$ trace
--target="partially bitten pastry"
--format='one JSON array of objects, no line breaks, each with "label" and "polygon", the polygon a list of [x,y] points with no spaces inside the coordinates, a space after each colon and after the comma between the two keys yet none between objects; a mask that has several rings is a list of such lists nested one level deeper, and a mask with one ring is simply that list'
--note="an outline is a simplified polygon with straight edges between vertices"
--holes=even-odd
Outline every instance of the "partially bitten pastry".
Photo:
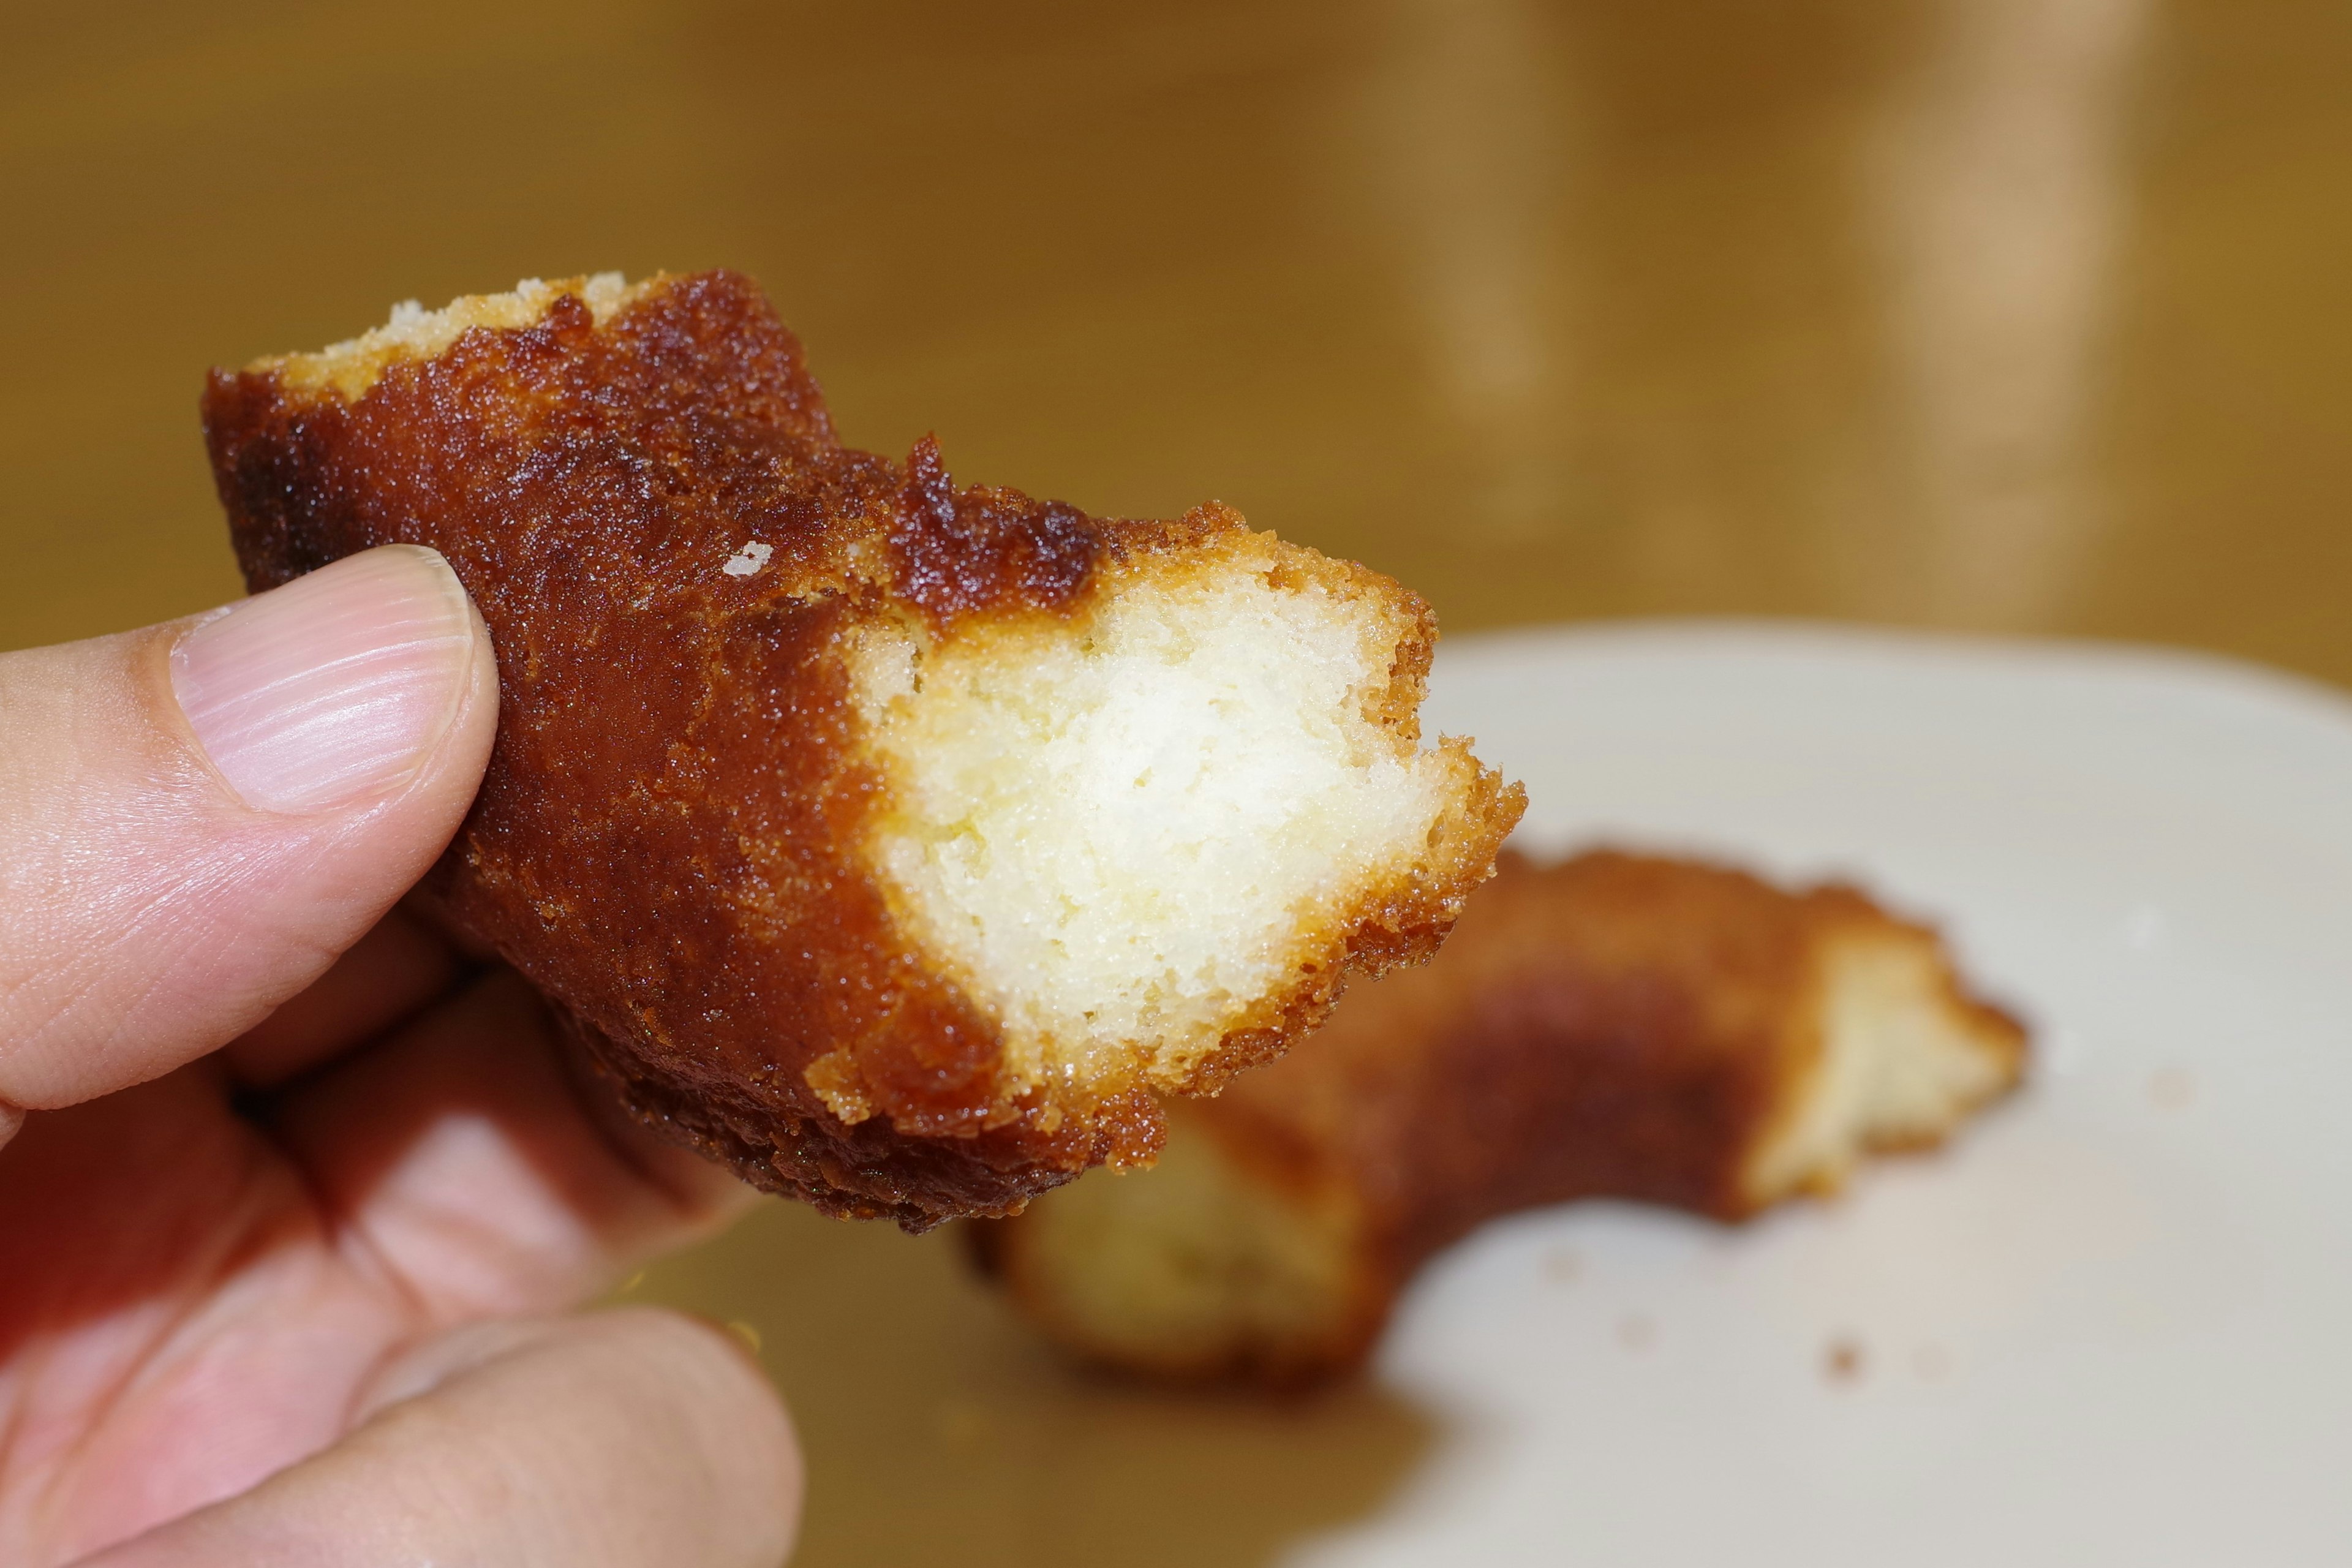
[{"label": "partially bitten pastry", "polygon": [[1210,1090],[1318,1024],[1347,976],[1423,958],[1444,937],[1523,801],[1455,739],[1422,747],[1416,718],[1435,632],[1425,605],[1390,579],[1257,532],[1215,504],[1171,523],[1105,521],[1007,489],[955,486],[928,439],[904,465],[841,447],[796,342],[748,280],[724,272],[625,285],[610,275],[395,312],[389,325],[347,343],[213,375],[204,409],[214,468],[248,584],[259,591],[355,551],[401,541],[446,555],[491,629],[500,668],[500,730],[478,803],[427,887],[444,915],[535,981],[642,1114],[766,1187],[919,1228],[952,1215],[1003,1213],[1092,1163],[1146,1161],[1160,1140],[1158,1097]]},{"label": "partially bitten pastry", "polygon": [[1929,1144],[2020,1079],[2026,1037],[2014,1019],[1964,992],[1937,936],[1840,885],[1791,894],[1735,869],[1601,850],[1542,869],[1514,856],[1475,897],[1436,960],[1352,993],[1324,1030],[1276,1066],[1235,1082],[1221,1098],[1172,1107],[1167,1149],[1153,1171],[1097,1175],[1041,1198],[1020,1218],[975,1224],[971,1239],[1026,1315],[1085,1358],[1151,1376],[1299,1383],[1348,1371],[1369,1352],[1404,1283],[1425,1258],[1488,1218],[1526,1207],[1596,1195],[1646,1200],[1735,1221],[1795,1194],[1835,1188],[1863,1151]]}]

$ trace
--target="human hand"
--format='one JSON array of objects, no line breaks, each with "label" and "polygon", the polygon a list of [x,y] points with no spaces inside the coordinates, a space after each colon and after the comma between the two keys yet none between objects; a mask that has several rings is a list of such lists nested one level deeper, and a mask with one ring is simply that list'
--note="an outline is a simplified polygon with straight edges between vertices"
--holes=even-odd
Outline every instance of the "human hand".
[{"label": "human hand", "polygon": [[636,1128],[556,1044],[535,996],[510,974],[473,965],[395,903],[449,841],[490,750],[497,688],[486,632],[438,555],[399,545],[349,559],[224,613],[89,642],[0,656],[0,1563],[37,1568],[86,1558],[91,1568],[502,1564],[774,1564],[786,1554],[799,1507],[799,1464],[787,1422],[762,1378],[725,1336],[678,1316],[643,1310],[562,1316],[636,1258],[712,1226],[749,1199],[730,1176]]}]

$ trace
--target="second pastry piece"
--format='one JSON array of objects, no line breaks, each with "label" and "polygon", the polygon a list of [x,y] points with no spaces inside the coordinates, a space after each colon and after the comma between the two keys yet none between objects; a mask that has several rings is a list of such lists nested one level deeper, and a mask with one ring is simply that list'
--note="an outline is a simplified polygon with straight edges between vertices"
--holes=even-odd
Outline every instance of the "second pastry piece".
[{"label": "second pastry piece", "polygon": [[1354,992],[1325,1030],[1279,1064],[1239,1081],[1220,1099],[1173,1107],[1167,1154],[1150,1173],[1097,1176],[1041,1198],[1022,1217],[977,1225],[972,1238],[1020,1305],[1047,1333],[1087,1358],[1151,1376],[1300,1382],[1343,1373],[1367,1354],[1401,1290],[1425,1258],[1489,1218],[1531,1206],[1599,1195],[1649,1201],[1736,1221],[1801,1192],[1833,1189],[1864,1151],[1933,1142],[2019,1079],[2025,1037],[2014,1020],[1966,994],[1938,937],[1841,885],[1792,893],[1724,866],[1601,851],[1541,869],[1515,858],[1475,897],[1446,949],[1430,964]]}]

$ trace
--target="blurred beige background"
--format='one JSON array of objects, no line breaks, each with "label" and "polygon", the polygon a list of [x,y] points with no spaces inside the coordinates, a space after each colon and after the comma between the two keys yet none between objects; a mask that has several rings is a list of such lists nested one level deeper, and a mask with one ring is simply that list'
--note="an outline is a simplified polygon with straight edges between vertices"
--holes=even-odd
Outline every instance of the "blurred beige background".
[{"label": "blurred beige background", "polygon": [[[236,592],[194,418],[204,368],[349,335],[407,296],[431,304],[532,275],[733,265],[759,278],[804,338],[849,440],[893,453],[934,429],[960,477],[1013,483],[1106,512],[1161,515],[1215,496],[1282,532],[1403,576],[1458,630],[1538,619],[1672,613],[1791,615],[2189,643],[2352,681],[2352,8],[2328,0],[1203,0],[1161,5],[576,0],[571,5],[147,4],[17,10],[0,25],[0,647],[84,636],[198,608]],[[800,1413],[814,1458],[806,1563],[1249,1563],[1379,1506],[1427,1451],[1430,1419],[1370,1389],[1291,1407],[1138,1394],[1060,1372],[958,1271],[951,1247],[771,1207],[727,1242],[662,1267],[633,1289],[743,1323]]]}]

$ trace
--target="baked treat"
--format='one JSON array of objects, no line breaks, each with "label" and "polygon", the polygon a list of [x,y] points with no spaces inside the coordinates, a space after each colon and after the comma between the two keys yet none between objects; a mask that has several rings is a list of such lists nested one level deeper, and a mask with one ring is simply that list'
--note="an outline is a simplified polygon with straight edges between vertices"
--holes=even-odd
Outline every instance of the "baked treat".
[{"label": "baked treat", "polygon": [[1931,1144],[2021,1078],[2026,1037],[2016,1020],[1964,993],[1934,931],[1895,918],[1843,885],[1791,894],[1732,868],[1602,850],[1541,869],[1509,854],[1431,964],[1357,990],[1315,1039],[1215,1099],[1172,1108],[1167,1148],[1151,1172],[1096,1177],[1041,1198],[1021,1217],[973,1226],[974,1250],[1045,1332],[1091,1361],[1161,1377],[1298,1383],[1348,1371],[1366,1355],[1415,1268],[1491,1216],[1591,1195],[1636,1198],[1736,1221],[1795,1194],[1834,1190],[1864,1151]]},{"label": "baked treat", "polygon": [[1386,577],[1256,532],[1217,504],[1170,523],[1106,521],[1003,489],[957,487],[928,438],[903,465],[842,447],[794,340],[748,279],[719,272],[626,284],[609,275],[417,309],[352,342],[212,375],[203,412],[215,474],[247,583],[260,591],[355,551],[400,541],[441,551],[476,600],[498,649],[502,712],[477,805],[427,885],[437,909],[539,984],[642,1115],[766,1187],[919,1229],[949,1216],[1004,1212],[1091,1164],[1149,1160],[1161,1134],[1156,1097],[1210,1090],[1318,1024],[1346,976],[1422,958],[1444,937],[1524,801],[1455,740],[1421,747],[1416,719],[1435,630],[1423,603]]}]

